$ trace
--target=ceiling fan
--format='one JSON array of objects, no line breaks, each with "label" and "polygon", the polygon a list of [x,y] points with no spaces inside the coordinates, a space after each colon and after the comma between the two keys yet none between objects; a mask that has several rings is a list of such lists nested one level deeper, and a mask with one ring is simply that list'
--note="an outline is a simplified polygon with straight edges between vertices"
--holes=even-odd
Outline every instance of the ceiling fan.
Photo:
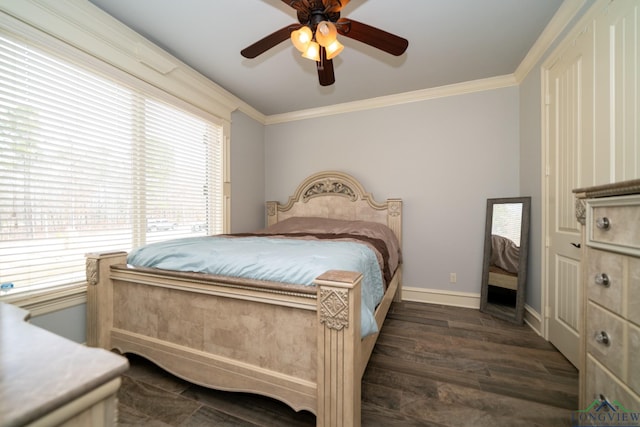
[{"label": "ceiling fan", "polygon": [[316,64],[320,85],[325,86],[333,85],[335,79],[332,58],[341,52],[343,47],[337,40],[337,34],[354,39],[396,56],[402,55],[408,47],[408,40],[382,30],[354,20],[340,17],[340,11],[350,0],[281,0],[296,10],[299,23],[292,24],[278,30],[242,50],[240,54],[246,58],[254,58],[280,43],[290,38],[295,47],[302,52],[303,57],[314,60]]}]

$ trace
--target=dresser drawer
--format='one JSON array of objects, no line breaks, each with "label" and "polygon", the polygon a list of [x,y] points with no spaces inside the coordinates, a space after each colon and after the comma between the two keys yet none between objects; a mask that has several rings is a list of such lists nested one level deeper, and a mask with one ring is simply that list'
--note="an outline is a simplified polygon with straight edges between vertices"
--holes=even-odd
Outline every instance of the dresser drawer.
[{"label": "dresser drawer", "polygon": [[587,318],[585,334],[585,338],[588,352],[605,366],[612,372],[620,378],[624,378],[625,370],[625,336],[624,332],[625,328],[625,323],[623,319],[594,304],[590,301],[587,306]]},{"label": "dresser drawer", "polygon": [[600,400],[605,399],[611,403],[618,402],[623,405],[626,409],[635,412],[640,408],[640,397],[629,389],[616,378],[613,376],[594,359],[588,354],[586,362],[586,368],[587,372],[586,379],[586,392],[584,405],[588,406],[596,399]]},{"label": "dresser drawer", "polygon": [[618,314],[622,314],[623,306],[624,264],[624,256],[619,254],[588,248],[588,258],[590,261],[587,266],[587,275],[585,279],[586,285],[587,298],[601,305]]},{"label": "dresser drawer", "polygon": [[622,196],[620,197],[609,197],[597,199],[591,199],[587,201],[586,218],[587,245],[632,255],[640,256],[640,199],[636,196]]}]

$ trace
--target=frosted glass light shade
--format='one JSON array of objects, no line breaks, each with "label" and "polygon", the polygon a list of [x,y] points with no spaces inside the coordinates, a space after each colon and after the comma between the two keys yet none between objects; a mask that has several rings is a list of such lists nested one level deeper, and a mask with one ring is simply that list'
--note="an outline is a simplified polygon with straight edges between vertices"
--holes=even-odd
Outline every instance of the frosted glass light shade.
[{"label": "frosted glass light shade", "polygon": [[320,58],[319,51],[320,47],[318,43],[311,41],[308,45],[306,50],[303,52],[302,56],[305,58],[313,60],[317,62],[321,61],[320,60]]},{"label": "frosted glass light shade", "polygon": [[310,27],[304,26],[299,29],[291,32],[291,36],[290,37],[293,44],[299,51],[304,53],[307,49],[308,46],[312,39],[312,33]]},{"label": "frosted glass light shade", "polygon": [[343,46],[338,40],[334,40],[332,43],[325,47],[326,53],[326,57],[327,59],[331,59],[338,55],[344,48],[344,44]]},{"label": "frosted glass light shade", "polygon": [[328,21],[322,21],[317,25],[315,34],[316,40],[321,46],[326,47],[336,40],[337,35],[337,31],[336,27],[332,22]]}]

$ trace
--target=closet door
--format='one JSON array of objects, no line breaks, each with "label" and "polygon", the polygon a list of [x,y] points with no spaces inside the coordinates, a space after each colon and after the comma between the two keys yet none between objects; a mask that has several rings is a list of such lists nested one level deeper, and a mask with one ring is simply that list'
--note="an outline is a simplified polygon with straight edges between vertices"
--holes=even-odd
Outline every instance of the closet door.
[{"label": "closet door", "polygon": [[546,192],[547,196],[547,213],[546,257],[548,294],[546,311],[548,339],[556,347],[578,368],[579,362],[580,322],[581,311],[580,298],[581,271],[580,266],[580,226],[575,217],[575,200],[572,189],[593,184],[593,129],[592,124],[593,110],[593,29],[588,25],[577,37],[547,72],[546,108],[548,129]]},{"label": "closet door", "polygon": [[563,47],[549,62],[544,74],[546,139],[545,153],[546,177],[545,189],[546,287],[545,310],[547,338],[577,367],[581,321],[580,250],[574,246],[580,242],[579,225],[575,218],[573,189],[632,179],[640,178],[640,128],[638,124],[640,111],[640,0],[598,0],[587,14],[589,18],[581,20],[585,26],[572,33],[574,38],[563,43]]},{"label": "closet door", "polygon": [[640,178],[640,142],[638,122],[640,115],[640,99],[639,95],[640,77],[640,0],[617,0],[610,3],[595,20],[595,54],[598,59],[595,65],[596,78],[594,120],[596,135],[595,159],[597,163],[595,184],[603,184]]}]

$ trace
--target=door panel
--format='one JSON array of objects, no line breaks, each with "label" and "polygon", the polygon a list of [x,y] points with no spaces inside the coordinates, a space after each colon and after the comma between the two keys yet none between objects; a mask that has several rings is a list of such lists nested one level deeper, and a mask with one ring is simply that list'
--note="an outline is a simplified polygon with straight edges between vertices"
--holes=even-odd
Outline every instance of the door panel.
[{"label": "door panel", "polygon": [[592,113],[589,107],[592,103],[593,65],[593,33],[587,27],[583,32],[548,72],[548,95],[547,114],[549,126],[548,133],[547,216],[547,232],[548,338],[575,366],[579,365],[581,275],[579,245],[581,241],[580,226],[575,216],[575,198],[572,190],[583,186],[585,182],[590,185],[593,178],[593,125],[589,117]]},{"label": "door panel", "polygon": [[603,0],[595,3],[582,31],[569,43],[545,72],[546,118],[546,139],[545,226],[546,250],[545,261],[547,337],[574,365],[578,366],[581,308],[580,250],[571,245],[580,242],[580,229],[574,215],[574,202],[573,189],[632,179],[640,178],[640,129],[637,124],[640,113],[640,0]]},{"label": "door panel", "polygon": [[640,0],[618,0],[609,4],[595,22],[596,34],[595,49],[598,60],[596,64],[596,74],[598,83],[596,89],[595,116],[597,120],[598,162],[608,163],[609,168],[601,168],[596,185],[633,179],[640,177],[640,139],[637,119],[640,115],[638,92],[640,84],[640,40],[639,36]]}]

